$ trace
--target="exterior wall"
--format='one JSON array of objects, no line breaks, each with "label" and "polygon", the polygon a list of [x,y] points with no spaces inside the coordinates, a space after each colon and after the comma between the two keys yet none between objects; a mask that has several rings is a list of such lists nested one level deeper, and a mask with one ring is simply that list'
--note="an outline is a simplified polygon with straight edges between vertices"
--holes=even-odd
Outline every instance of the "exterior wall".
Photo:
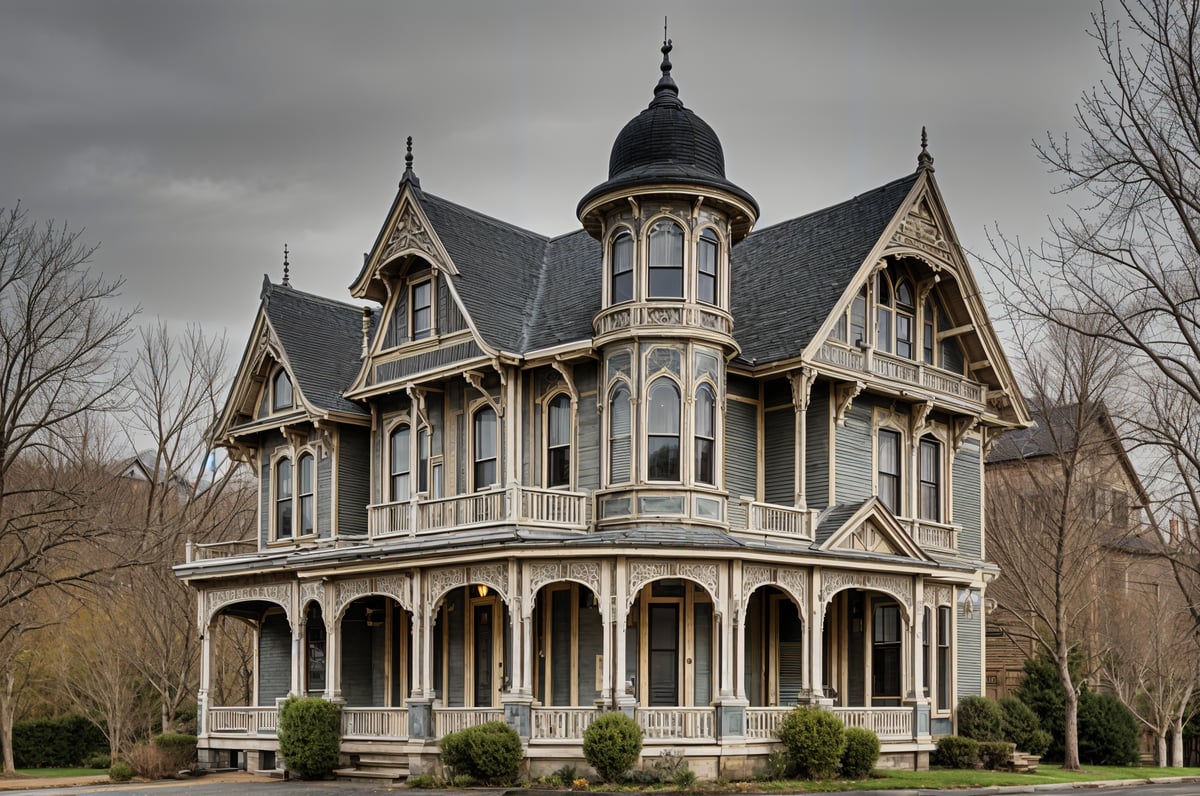
[{"label": "exterior wall", "polygon": [[597,367],[591,363],[573,366],[573,377],[580,397],[576,407],[576,421],[577,433],[575,443],[578,448],[578,453],[575,457],[575,466],[578,472],[575,482],[575,487],[580,490],[592,490],[600,487],[600,452],[602,444],[602,417],[598,407]]},{"label": "exterior wall", "polygon": [[731,398],[727,403],[726,425],[724,442],[725,486],[729,496],[728,512],[731,524],[737,526],[745,521],[746,510],[741,498],[757,499],[758,493],[757,468],[758,432],[758,405]]},{"label": "exterior wall", "polygon": [[370,432],[365,428],[341,427],[338,432],[338,492],[336,504],[338,523],[338,536],[364,534],[367,530],[365,506],[370,502]]},{"label": "exterior wall", "polygon": [[830,458],[831,452],[831,415],[828,383],[822,382],[812,386],[806,420],[806,497],[808,506],[816,508],[826,507],[829,503],[829,480],[831,476]]},{"label": "exterior wall", "polygon": [[763,453],[764,457],[763,493],[765,502],[781,505],[792,505],[795,500],[795,413],[787,381],[778,380],[767,385],[765,397]]},{"label": "exterior wall", "polygon": [[258,691],[257,704],[261,706],[274,706],[276,699],[287,697],[291,687],[291,631],[285,615],[278,612],[272,612],[267,614],[260,627],[258,642]]},{"label": "exterior wall", "polygon": [[322,451],[316,455],[316,529],[319,538],[330,538],[332,534],[332,506],[334,499],[332,487],[334,464],[334,457],[327,451]]},{"label": "exterior wall", "polygon": [[962,556],[972,559],[980,559],[982,552],[982,473],[978,439],[968,439],[954,456],[952,468],[952,487],[953,491],[952,510],[954,523],[960,526],[959,551]]},{"label": "exterior wall", "polygon": [[855,503],[865,500],[874,494],[874,444],[872,428],[872,406],[869,400],[861,400],[861,395],[846,412],[844,425],[836,427],[835,482],[836,503],[840,504]]},{"label": "exterior wall", "polygon": [[982,607],[968,614],[959,608],[963,596],[969,592],[972,601],[981,597],[978,590],[955,589],[955,605],[951,608],[956,626],[955,640],[957,644],[956,658],[957,662],[955,689],[956,702],[964,697],[984,695],[981,679],[982,675],[982,639],[983,611]]}]

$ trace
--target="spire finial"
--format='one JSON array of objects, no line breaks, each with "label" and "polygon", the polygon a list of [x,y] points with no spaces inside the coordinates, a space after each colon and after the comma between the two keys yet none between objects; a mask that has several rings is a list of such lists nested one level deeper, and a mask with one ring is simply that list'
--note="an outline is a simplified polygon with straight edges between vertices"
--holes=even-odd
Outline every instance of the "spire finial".
[{"label": "spire finial", "polygon": [[283,273],[282,286],[290,286],[290,275],[289,252],[286,242],[284,245]]},{"label": "spire finial", "polygon": [[934,172],[933,163],[934,159],[928,151],[928,138],[926,128],[923,124],[921,132],[921,150],[918,156],[918,171],[925,171]]},{"label": "spire finial", "polygon": [[420,182],[413,170],[413,140],[412,136],[407,136],[406,143],[405,168],[401,181],[401,186],[405,182],[411,182],[416,186],[420,187]]},{"label": "spire finial", "polygon": [[662,75],[655,89],[655,98],[651,106],[668,102],[678,105],[678,89],[671,75],[672,65],[669,57],[673,47],[672,43],[667,34],[667,17],[664,17],[664,32],[662,49],[663,58],[661,66]]}]

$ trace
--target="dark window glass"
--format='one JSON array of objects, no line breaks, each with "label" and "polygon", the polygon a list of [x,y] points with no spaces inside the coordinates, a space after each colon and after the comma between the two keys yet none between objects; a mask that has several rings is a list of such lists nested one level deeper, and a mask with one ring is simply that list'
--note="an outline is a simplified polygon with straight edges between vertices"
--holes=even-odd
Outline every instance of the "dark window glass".
[{"label": "dark window glass", "polygon": [[711,229],[705,229],[701,234],[698,249],[698,301],[710,304],[717,304],[718,289],[719,239]]},{"label": "dark window glass", "polygon": [[652,226],[648,238],[649,298],[683,298],[683,231],[677,224],[667,221],[659,221]]},{"label": "dark window glass", "polygon": [[667,378],[655,380],[649,391],[647,460],[649,480],[676,481],[680,480],[680,393],[675,384]]},{"label": "dark window glass", "polygon": [[308,609],[305,623],[307,678],[306,689],[311,694],[319,693],[325,689],[326,659],[326,632],[320,609],[317,605],[313,604]]},{"label": "dark window glass", "polygon": [[894,514],[900,514],[900,434],[894,430],[882,429],[878,431],[877,446],[878,470],[878,497]]},{"label": "dark window glass", "polygon": [[949,606],[939,606],[938,614],[937,708],[942,711],[951,709],[950,698],[952,676],[951,671],[951,615]]},{"label": "dark window glass", "polygon": [[429,481],[431,438],[429,428],[422,428],[418,434],[418,454],[417,469],[418,493],[427,494],[429,490]]},{"label": "dark window glass", "polygon": [[935,361],[934,354],[935,346],[936,312],[933,298],[931,294],[925,301],[922,331],[923,360],[925,364],[933,365]]},{"label": "dark window glass", "polygon": [[612,265],[611,303],[615,304],[633,300],[633,240],[629,232],[622,232],[613,240],[611,253]]},{"label": "dark window glass", "polygon": [[695,479],[697,483],[715,485],[715,394],[709,385],[701,385],[697,391],[695,405]]},{"label": "dark window glass", "polygon": [[547,475],[546,482],[548,487],[566,486],[570,485],[571,405],[569,396],[561,394],[550,401],[547,410]]},{"label": "dark window glass", "polygon": [[413,285],[412,290],[412,340],[418,340],[430,337],[432,332],[431,281],[426,281]]},{"label": "dark window glass", "polygon": [[315,531],[314,518],[314,457],[310,454],[304,454],[298,458],[298,491],[300,514],[299,532],[301,536],[311,534]]},{"label": "dark window glass", "polygon": [[629,390],[623,383],[613,391],[609,407],[609,483],[625,483],[631,481],[631,407]]},{"label": "dark window glass", "polygon": [[931,632],[932,628],[931,619],[931,611],[928,606],[923,609],[923,619],[922,630],[923,634],[922,651],[922,662],[923,684],[925,695],[926,697],[930,693],[931,681]]},{"label": "dark window glass", "polygon": [[390,477],[389,500],[394,501],[401,501],[410,499],[411,482],[410,475],[410,427],[406,425],[400,425],[391,432],[389,443],[389,457]]},{"label": "dark window glass", "polygon": [[900,356],[910,359],[913,357],[913,327],[915,308],[914,310],[912,288],[907,280],[901,280],[897,286],[896,297],[896,353]]},{"label": "dark window glass", "polygon": [[864,286],[852,302],[850,313],[850,332],[848,342],[854,345],[864,344],[866,340],[866,320],[867,288]]},{"label": "dark window glass", "polygon": [[281,368],[276,374],[273,381],[273,410],[279,410],[292,408],[294,402],[292,384],[286,372]]},{"label": "dark window glass", "polygon": [[941,522],[941,442],[924,437],[919,444],[919,518],[937,522]]},{"label": "dark window glass", "polygon": [[872,699],[876,701],[881,700],[897,700],[901,697],[901,641],[899,607],[893,604],[875,605],[873,617]]},{"label": "dark window glass", "polygon": [[292,463],[290,459],[284,458],[277,463],[275,472],[276,478],[276,538],[289,538],[293,536],[293,482]]},{"label": "dark window glass", "polygon": [[497,433],[496,412],[490,407],[484,407],[474,414],[474,490],[482,490],[497,483]]}]

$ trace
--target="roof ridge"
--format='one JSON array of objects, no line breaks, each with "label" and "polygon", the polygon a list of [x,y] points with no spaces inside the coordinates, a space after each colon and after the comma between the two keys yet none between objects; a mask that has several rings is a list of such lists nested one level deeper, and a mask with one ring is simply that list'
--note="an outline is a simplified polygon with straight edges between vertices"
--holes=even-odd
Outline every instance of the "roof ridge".
[{"label": "roof ridge", "polygon": [[547,241],[543,244],[541,261],[538,270],[535,289],[527,300],[526,309],[523,315],[521,334],[518,342],[521,353],[525,352],[529,345],[530,336],[537,325],[536,321],[540,319],[546,289],[547,277],[549,270],[549,250],[551,242]]},{"label": "roof ridge", "polygon": [[423,198],[437,200],[458,209],[479,219],[507,229],[537,238],[543,241],[550,240],[547,236],[496,217],[465,206],[439,195],[423,192]]},{"label": "roof ridge", "polygon": [[897,178],[874,188],[860,193],[846,199],[792,218],[784,219],[768,226],[756,229],[747,237],[751,237],[785,225],[797,222],[820,215],[837,208],[860,201],[869,196],[894,187],[907,180],[914,180],[919,175],[915,172]]},{"label": "roof ridge", "polygon": [[298,289],[290,285],[285,286],[280,284],[270,283],[268,277],[268,283],[271,289],[270,294],[278,293],[285,295],[291,295],[303,298],[317,301],[340,308],[352,310],[356,312],[361,312],[362,307],[367,305],[358,305],[349,303],[321,295]]}]

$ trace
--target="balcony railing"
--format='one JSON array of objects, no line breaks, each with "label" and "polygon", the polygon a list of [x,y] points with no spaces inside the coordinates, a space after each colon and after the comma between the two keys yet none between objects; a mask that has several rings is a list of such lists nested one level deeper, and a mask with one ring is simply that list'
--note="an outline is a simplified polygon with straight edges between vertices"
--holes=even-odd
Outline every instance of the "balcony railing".
[{"label": "balcony railing", "polygon": [[225,558],[257,552],[257,539],[250,538],[241,540],[224,542],[202,543],[187,542],[185,554],[185,563],[190,563],[207,560]]},{"label": "balcony railing", "polygon": [[408,738],[408,708],[375,708],[344,708],[342,712],[342,734],[343,738],[364,739],[395,739],[402,740]]},{"label": "balcony railing", "polygon": [[801,541],[811,541],[813,537],[812,522],[812,513],[798,508],[746,500],[746,530],[789,538]]},{"label": "balcony railing", "polygon": [[917,520],[913,522],[914,538],[921,547],[938,551],[956,553],[958,549],[958,537],[959,529],[955,526],[947,525],[924,520]]},{"label": "balcony railing", "polygon": [[882,740],[908,740],[914,738],[914,707],[875,708],[843,707],[836,707],[831,709],[840,718],[846,727],[858,727],[871,730]]},{"label": "balcony railing", "polygon": [[278,710],[275,706],[265,707],[240,706],[236,707],[228,706],[224,707],[210,707],[207,711],[207,732],[211,734],[274,734],[278,726]]},{"label": "balcony railing", "polygon": [[826,341],[817,351],[816,360],[854,372],[867,372],[891,380],[923,387],[942,394],[956,397],[980,406],[986,403],[986,388],[981,384],[954,373],[925,364],[872,349],[861,350]]},{"label": "balcony railing", "polygon": [[664,301],[645,304],[625,303],[602,311],[594,318],[594,330],[597,337],[631,328],[654,327],[661,332],[677,331],[690,333],[697,329],[709,330],[724,335],[731,335],[733,327],[732,317],[727,313],[711,306]]},{"label": "balcony railing", "polygon": [[649,708],[640,707],[636,709],[635,715],[646,739],[697,740],[712,739],[714,735],[714,709],[710,707],[671,707]]},{"label": "balcony railing", "polygon": [[523,486],[517,486],[511,489],[498,489],[434,499],[423,499],[376,504],[368,507],[368,527],[372,537],[439,532],[452,528],[509,523],[531,526],[584,530],[587,526],[587,494]]},{"label": "balcony railing", "polygon": [[503,709],[479,708],[435,708],[433,712],[435,736],[441,738],[447,734],[494,721],[504,721],[504,713]]},{"label": "balcony railing", "polygon": [[585,730],[599,714],[596,708],[589,707],[542,707],[532,709],[532,738],[544,740],[581,740]]}]

